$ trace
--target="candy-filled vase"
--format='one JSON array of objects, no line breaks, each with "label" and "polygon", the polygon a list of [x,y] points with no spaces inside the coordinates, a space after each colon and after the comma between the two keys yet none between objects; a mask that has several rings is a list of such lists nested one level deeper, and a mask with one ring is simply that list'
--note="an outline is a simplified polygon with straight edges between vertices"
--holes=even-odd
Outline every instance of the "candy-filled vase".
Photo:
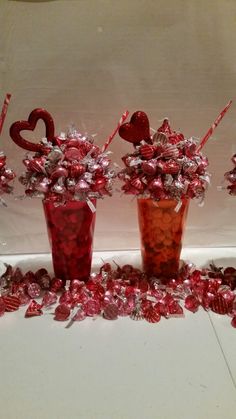
[{"label": "candy-filled vase", "polygon": [[182,245],[182,241],[189,204],[189,199],[182,199],[182,204],[180,208],[177,207],[178,202],[170,199],[158,201],[158,202],[151,199],[138,199],[138,215],[141,240],[141,248],[143,268],[148,275],[161,278],[164,283],[167,278],[176,277],[178,272]]},{"label": "candy-filled vase", "polygon": [[[49,239],[52,251],[53,264],[55,276],[65,281],[67,280],[78,279],[83,281],[87,281],[89,277],[91,269],[93,240],[96,212],[92,212],[86,201],[69,201],[62,205],[55,205],[51,200],[43,200],[43,206],[46,220]],[[96,206],[96,200],[91,200],[94,207]]]}]

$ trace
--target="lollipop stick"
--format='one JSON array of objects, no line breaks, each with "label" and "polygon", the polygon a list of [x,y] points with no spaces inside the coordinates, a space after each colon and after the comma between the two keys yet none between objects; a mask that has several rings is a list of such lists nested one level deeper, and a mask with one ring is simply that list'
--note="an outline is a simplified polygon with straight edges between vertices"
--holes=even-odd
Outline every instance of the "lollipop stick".
[{"label": "lollipop stick", "polygon": [[105,152],[108,147],[117,133],[120,127],[124,122],[127,118],[129,114],[128,110],[127,112],[126,110],[122,115],[116,128],[108,138],[102,148],[102,152]]},{"label": "lollipop stick", "polygon": [[198,152],[201,151],[201,150],[208,140],[212,135],[215,129],[218,125],[228,110],[232,103],[232,100],[230,100],[228,104],[226,106],[220,113],[210,128],[205,135],[201,140],[198,146],[196,151]]},{"label": "lollipop stick", "polygon": [[11,94],[7,93],[5,97],[5,98],[2,109],[0,119],[0,136],[1,134],[5,118],[7,113],[9,102],[10,102]]}]

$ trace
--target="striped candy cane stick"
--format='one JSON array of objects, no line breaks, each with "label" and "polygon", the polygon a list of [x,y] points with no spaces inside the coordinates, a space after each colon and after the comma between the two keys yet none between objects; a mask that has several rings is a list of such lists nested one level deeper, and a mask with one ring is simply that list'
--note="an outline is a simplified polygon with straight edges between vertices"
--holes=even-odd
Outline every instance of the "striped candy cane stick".
[{"label": "striped candy cane stick", "polygon": [[126,110],[122,115],[116,128],[108,138],[106,142],[105,143],[102,148],[102,152],[105,152],[108,147],[117,133],[120,127],[124,122],[127,118],[129,114],[128,110],[127,112]]},{"label": "striped candy cane stick", "polygon": [[201,150],[208,140],[212,135],[215,129],[218,125],[228,110],[232,103],[232,100],[230,100],[228,104],[226,106],[220,113],[208,131],[205,135],[201,140],[198,146],[196,151],[198,152],[201,151]]},{"label": "striped candy cane stick", "polygon": [[0,136],[1,134],[4,122],[6,116],[9,103],[10,102],[11,94],[7,93],[5,97],[5,98],[2,109],[0,119]]}]

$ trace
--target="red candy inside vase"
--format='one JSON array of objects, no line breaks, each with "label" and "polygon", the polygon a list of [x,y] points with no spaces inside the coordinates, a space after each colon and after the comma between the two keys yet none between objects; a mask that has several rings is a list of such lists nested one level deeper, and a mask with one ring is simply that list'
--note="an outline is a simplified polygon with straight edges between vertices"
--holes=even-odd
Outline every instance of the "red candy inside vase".
[{"label": "red candy inside vase", "polygon": [[[64,281],[68,280],[77,279],[87,281],[89,277],[91,269],[93,239],[96,213],[92,211],[86,202],[78,201],[69,201],[63,205],[55,205],[53,202],[44,200],[43,204],[47,226],[49,239],[51,245],[54,270],[56,276]],[[96,206],[96,200],[91,200],[93,205]]]}]

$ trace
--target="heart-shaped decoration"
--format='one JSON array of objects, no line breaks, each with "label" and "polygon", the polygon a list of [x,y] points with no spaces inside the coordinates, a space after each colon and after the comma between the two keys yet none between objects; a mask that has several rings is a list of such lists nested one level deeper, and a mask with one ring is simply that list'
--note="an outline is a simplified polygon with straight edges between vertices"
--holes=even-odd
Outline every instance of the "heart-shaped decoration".
[{"label": "heart-shaped decoration", "polygon": [[26,140],[21,136],[21,131],[24,130],[33,131],[35,128],[37,123],[40,119],[44,121],[46,129],[46,138],[50,141],[54,141],[54,122],[52,117],[45,109],[37,108],[31,112],[29,116],[28,121],[15,121],[10,128],[10,135],[12,139],[17,145],[26,150],[36,152],[42,152],[45,150],[45,146],[42,144],[36,144]]},{"label": "heart-shaped decoration", "polygon": [[150,141],[150,134],[149,121],[147,116],[145,112],[140,111],[136,111],[132,116],[130,120],[130,122],[122,124],[120,128],[119,129],[119,135],[125,140],[134,144],[139,144],[142,140],[146,140]]}]

